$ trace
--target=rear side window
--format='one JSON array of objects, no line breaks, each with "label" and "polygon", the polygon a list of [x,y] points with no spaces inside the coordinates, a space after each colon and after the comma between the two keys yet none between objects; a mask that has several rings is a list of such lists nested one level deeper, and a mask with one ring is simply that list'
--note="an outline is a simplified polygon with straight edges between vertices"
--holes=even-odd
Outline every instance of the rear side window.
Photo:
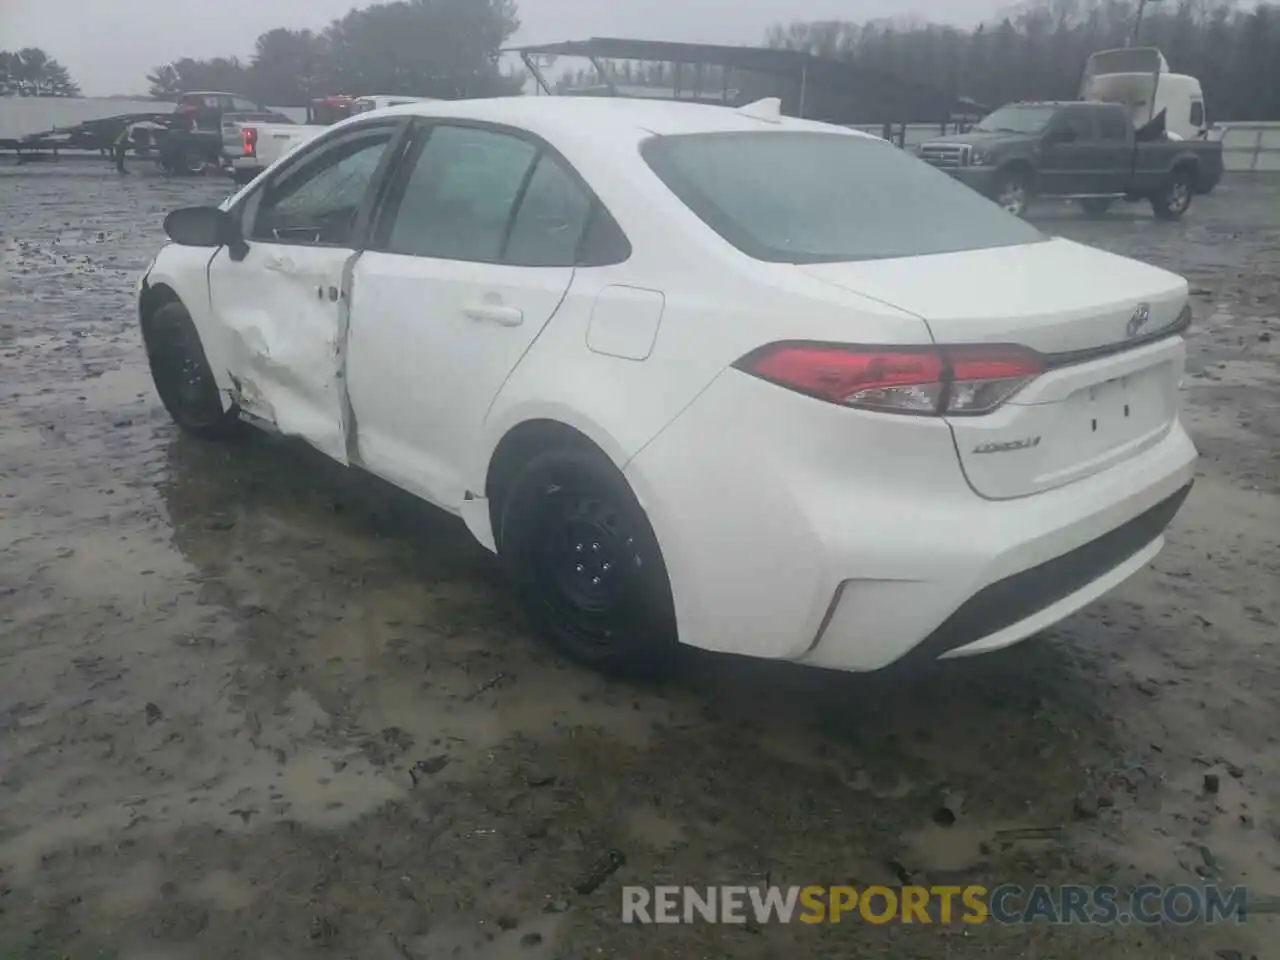
[{"label": "rear side window", "polygon": [[537,155],[537,148],[526,140],[486,130],[441,125],[432,130],[415,163],[393,217],[386,240],[387,252],[445,259],[496,262],[500,256],[510,218]]},{"label": "rear side window", "polygon": [[[1063,110],[1053,123],[1052,128],[1061,131],[1072,131],[1074,141],[1087,141],[1095,139],[1095,121],[1100,111],[1090,108],[1069,108]],[[1111,111],[1101,111],[1105,114]]]},{"label": "rear side window", "polygon": [[618,225],[560,156],[532,141],[502,130],[442,124],[433,128],[388,195],[386,209],[375,232],[374,249],[404,255],[528,267],[573,267],[622,262],[631,251]]},{"label": "rear side window", "polygon": [[1129,131],[1129,123],[1123,109],[1104,109],[1099,112],[1098,118],[1100,139],[1106,141],[1122,141],[1127,139]]},{"label": "rear side window", "polygon": [[529,266],[571,266],[575,264],[579,245],[591,212],[592,200],[556,159],[543,152],[539,158],[514,217],[503,261],[516,265]]},{"label": "rear side window", "polygon": [[1042,233],[949,176],[880,139],[849,134],[792,131],[700,134],[650,138],[640,147],[645,160],[665,185],[711,229],[752,258],[771,262],[808,263],[909,257],[1026,244],[1047,239]]}]

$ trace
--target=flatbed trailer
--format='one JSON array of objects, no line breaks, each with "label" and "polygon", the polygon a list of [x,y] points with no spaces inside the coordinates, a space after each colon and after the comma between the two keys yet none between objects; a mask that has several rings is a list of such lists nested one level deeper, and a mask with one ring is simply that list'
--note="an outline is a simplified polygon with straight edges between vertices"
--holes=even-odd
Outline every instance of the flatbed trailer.
[{"label": "flatbed trailer", "polygon": [[59,127],[17,138],[0,139],[0,155],[12,154],[19,165],[23,163],[60,160],[62,153],[95,153],[101,155],[111,155],[120,136],[127,131],[132,131],[128,151],[138,156],[155,156],[161,136],[172,131],[179,119],[172,113],[134,113],[90,120],[68,127]]},{"label": "flatbed trailer", "polygon": [[[128,134],[125,149],[126,156],[154,160],[167,172],[179,175],[197,174],[209,166],[221,167],[223,143],[220,130],[193,129],[191,118],[183,112],[126,114],[86,121],[72,126],[55,128],[17,138],[0,139],[0,156],[12,155],[18,164],[59,161],[65,155],[96,154],[114,159],[117,144],[122,134]],[[275,114],[244,114],[250,118],[259,117],[277,119]]]}]

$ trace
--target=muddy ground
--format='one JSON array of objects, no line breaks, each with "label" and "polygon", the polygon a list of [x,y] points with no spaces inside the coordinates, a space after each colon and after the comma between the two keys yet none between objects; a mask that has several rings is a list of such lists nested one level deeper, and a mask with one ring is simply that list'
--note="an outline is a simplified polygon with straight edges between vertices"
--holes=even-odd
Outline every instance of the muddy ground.
[{"label": "muddy ground", "polygon": [[[904,674],[854,676],[692,655],[678,682],[656,691],[611,684],[566,665],[531,641],[494,566],[458,523],[289,442],[258,437],[235,447],[205,446],[178,436],[151,389],[134,317],[133,282],[159,243],[164,210],[226,195],[223,180],[175,181],[70,164],[54,169],[0,169],[0,674],[0,957],[432,960],[436,958],[1051,958],[1276,957],[1277,920],[1263,913],[1241,926],[1144,928],[897,926],[633,927],[619,923],[621,884],[998,882],[1220,882],[1280,895],[1280,675],[1276,663],[1280,521],[1280,184],[1230,180],[1178,225],[1155,223],[1143,207],[1092,224],[1071,211],[1043,210],[1043,227],[1186,273],[1196,289],[1185,414],[1203,456],[1197,484],[1154,567],[1045,637],[1005,653]],[[574,890],[612,850],[626,861],[589,894]]]}]

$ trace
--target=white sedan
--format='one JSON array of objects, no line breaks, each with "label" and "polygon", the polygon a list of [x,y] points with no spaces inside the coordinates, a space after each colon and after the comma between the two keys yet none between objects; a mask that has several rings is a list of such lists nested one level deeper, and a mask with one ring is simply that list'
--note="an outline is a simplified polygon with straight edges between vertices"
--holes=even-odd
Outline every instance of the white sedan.
[{"label": "white sedan", "polygon": [[528,97],[414,104],[354,117],[330,128],[218,208],[184,208],[165,220],[170,239],[140,283],[140,322],[159,396],[180,427],[201,438],[225,438],[246,419],[303,439],[338,462],[365,469],[458,516],[509,571],[537,630],[573,658],[609,672],[652,673],[668,667],[679,644],[849,670],[874,670],[908,656],[932,659],[997,650],[1042,630],[1105,593],[1150,562],[1190,488],[1196,452],[1178,417],[1189,310],[1187,282],[1173,274],[1043,233],[890,144],[852,130],[780,117],[775,102],[732,108],[618,99]]}]

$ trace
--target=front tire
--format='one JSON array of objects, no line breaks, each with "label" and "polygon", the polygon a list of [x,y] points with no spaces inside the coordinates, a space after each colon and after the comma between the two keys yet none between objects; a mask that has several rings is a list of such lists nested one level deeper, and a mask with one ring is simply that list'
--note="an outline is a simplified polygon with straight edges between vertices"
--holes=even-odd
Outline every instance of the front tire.
[{"label": "front tire", "polygon": [[1015,168],[1004,172],[1000,177],[992,198],[1001,207],[1016,217],[1025,218],[1032,195],[1030,177],[1023,171]]},{"label": "front tire", "polygon": [[661,679],[673,669],[678,648],[675,616],[668,576],[655,534],[624,477],[606,457],[594,450],[563,447],[539,453],[515,474],[502,501],[498,540],[499,554],[517,588],[520,599],[536,631],[567,657],[607,675],[643,680]]},{"label": "front tire", "polygon": [[1087,217],[1094,218],[1100,218],[1106,215],[1112,207],[1114,200],[1110,198],[1091,197],[1082,199],[1078,202]]},{"label": "front tire", "polygon": [[162,402],[172,418],[184,432],[204,440],[222,440],[233,436],[242,426],[237,408],[223,409],[219,390],[196,329],[186,308],[180,302],[174,301],[163,305],[144,317],[142,328],[152,378]]},{"label": "front tire", "polygon": [[1173,171],[1171,180],[1159,194],[1151,199],[1153,214],[1158,219],[1166,221],[1180,220],[1190,207],[1194,191],[1194,182],[1191,172],[1183,169]]}]

